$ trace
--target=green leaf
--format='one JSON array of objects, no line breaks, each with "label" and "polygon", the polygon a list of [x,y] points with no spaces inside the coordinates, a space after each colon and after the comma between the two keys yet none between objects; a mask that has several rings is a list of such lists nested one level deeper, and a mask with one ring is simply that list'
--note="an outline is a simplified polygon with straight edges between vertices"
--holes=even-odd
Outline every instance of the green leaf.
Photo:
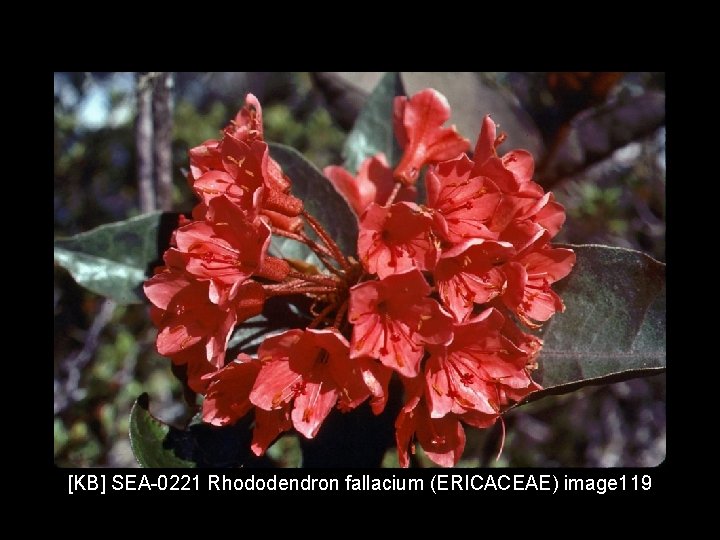
[{"label": "green leaf", "polygon": [[394,136],[393,125],[393,98],[404,93],[402,84],[398,72],[388,72],[383,77],[368,98],[363,108],[360,112],[354,126],[347,139],[343,148],[344,167],[355,175],[363,160],[380,152],[384,152],[391,167],[399,161],[401,154],[401,150]]},{"label": "green leaf", "polygon": [[68,238],[56,239],[54,243],[54,259],[57,264],[67,269],[79,284],[98,294],[106,296],[121,304],[143,303],[144,297],[141,286],[152,270],[153,263],[160,263],[161,255],[168,245],[169,232],[177,223],[178,214],[156,212],[139,216],[123,221],[104,225]]},{"label": "green leaf", "polygon": [[532,377],[545,388],[529,396],[528,402],[547,395],[567,393],[583,386],[605,383],[663,372],[666,366],[666,310],[665,265],[640,252],[628,249],[596,245],[568,245],[577,253],[577,263],[571,274],[554,287],[566,305],[566,312],[556,314],[544,327],[542,334],[544,345],[539,358],[539,368]]},{"label": "green leaf", "polygon": [[311,163],[298,152],[292,148],[280,144],[270,143],[270,155],[280,164],[285,174],[292,180],[292,194],[303,201],[305,209],[319,221],[338,245],[345,255],[355,255],[358,230],[357,219],[346,201],[335,189],[329,180]]},{"label": "green leaf", "polygon": [[145,392],[136,401],[131,411],[130,422],[130,437],[133,453],[142,467],[188,468],[249,467],[266,467],[273,464],[267,457],[259,458],[253,455],[250,449],[254,416],[250,414],[231,426],[219,427],[203,423],[197,417],[192,419],[186,429],[179,429],[168,425],[158,420],[148,412],[149,397]]},{"label": "green leaf", "polygon": [[149,468],[156,467],[189,468],[197,467],[194,462],[185,460],[178,457],[173,449],[168,447],[166,443],[171,431],[180,431],[160,421],[151,415],[148,410],[149,402],[148,393],[143,393],[136,401],[131,410],[130,417],[130,441],[133,452],[139,464],[143,467]]}]

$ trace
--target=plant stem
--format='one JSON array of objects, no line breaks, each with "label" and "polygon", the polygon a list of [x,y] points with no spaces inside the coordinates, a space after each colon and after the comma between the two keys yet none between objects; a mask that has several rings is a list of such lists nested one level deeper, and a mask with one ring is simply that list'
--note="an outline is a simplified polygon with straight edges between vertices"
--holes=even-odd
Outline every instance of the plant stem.
[{"label": "plant stem", "polygon": [[338,310],[334,322],[332,326],[339,329],[340,325],[347,310],[349,305],[349,299],[346,299],[343,303]]},{"label": "plant stem", "polygon": [[330,260],[334,256],[326,247],[316,243],[316,242],[304,234],[297,234],[272,227],[272,233],[276,235],[295,240],[308,246],[316,255],[329,271],[339,277],[343,278],[344,274],[331,263]]},{"label": "plant stem", "polygon": [[303,232],[300,236],[303,242],[311,248],[328,270],[339,277],[343,278],[345,277],[342,271],[334,266],[331,261],[334,260],[333,254],[324,246],[318,244]]},{"label": "plant stem", "polygon": [[[265,286],[264,288],[266,296],[276,296],[302,294],[329,294],[338,290],[334,287],[310,286],[298,286],[296,283],[289,287],[285,286],[281,288],[274,286]],[[286,283],[281,285],[287,285]]]},{"label": "plant stem", "polygon": [[304,234],[297,234],[273,227],[272,232],[273,234],[297,241],[306,245],[311,249],[319,256],[319,252],[327,256],[331,257],[334,255],[326,248],[318,244]]},{"label": "plant stem", "polygon": [[323,309],[307,327],[307,329],[311,329],[315,328],[324,321],[336,306],[336,303],[331,303]]},{"label": "plant stem", "polygon": [[289,287],[300,286],[305,285],[304,280],[295,279],[294,280],[276,284],[268,285],[264,285],[264,289],[285,289]]},{"label": "plant stem", "polygon": [[345,279],[345,274],[334,266],[328,256],[317,254],[321,261],[330,272],[342,279]]},{"label": "plant stem", "polygon": [[328,276],[324,275],[303,274],[303,273],[291,270],[288,275],[288,277],[294,278],[323,285],[334,287],[338,286],[338,280]]},{"label": "plant stem", "polygon": [[330,250],[332,252],[332,256],[337,260],[346,272],[350,271],[352,267],[330,235],[326,232],[320,223],[310,214],[307,211],[303,210],[302,215]]}]

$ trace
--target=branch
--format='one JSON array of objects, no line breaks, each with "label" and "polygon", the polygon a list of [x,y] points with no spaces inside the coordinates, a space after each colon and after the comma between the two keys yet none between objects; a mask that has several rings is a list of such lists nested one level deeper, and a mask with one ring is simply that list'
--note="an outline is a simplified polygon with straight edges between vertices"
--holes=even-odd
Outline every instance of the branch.
[{"label": "branch", "polygon": [[113,300],[104,299],[94,320],[87,332],[85,341],[81,350],[74,355],[67,357],[60,363],[58,377],[54,380],[55,391],[54,412],[56,416],[72,404],[84,397],[84,393],[80,386],[80,381],[83,370],[93,358],[99,344],[101,332],[111,320],[116,304]]},{"label": "branch", "polygon": [[558,134],[554,143],[543,160],[538,166],[537,181],[547,190],[611,155],[616,150],[632,142],[643,138],[653,133],[665,123],[665,93],[656,91],[648,91],[638,96],[621,96],[601,106],[586,110],[576,115]]},{"label": "branch", "polygon": [[172,210],[173,203],[172,198],[173,191],[172,176],[172,129],[173,125],[172,110],[172,90],[174,81],[172,72],[159,72],[156,77],[154,84],[153,102],[152,102],[154,126],[154,145],[155,167],[157,186],[158,205],[160,209],[167,211]]},{"label": "branch", "polygon": [[153,181],[153,131],[152,108],[152,74],[145,72],[137,72],[137,104],[136,137],[137,166],[138,186],[141,213],[147,213],[156,209],[156,200]]}]

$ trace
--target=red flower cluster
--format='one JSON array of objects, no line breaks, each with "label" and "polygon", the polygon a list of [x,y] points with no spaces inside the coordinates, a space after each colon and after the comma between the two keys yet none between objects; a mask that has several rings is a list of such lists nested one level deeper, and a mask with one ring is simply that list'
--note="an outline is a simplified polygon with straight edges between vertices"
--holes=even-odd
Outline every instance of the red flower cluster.
[{"label": "red flower cluster", "polygon": [[[345,257],[322,227],[290,192],[291,182],[272,158],[264,141],[260,103],[249,93],[244,108],[224,131],[222,139],[208,141],[190,151],[189,182],[202,201],[175,232],[163,265],[145,285],[158,333],[157,350],[179,364],[188,364],[188,386],[204,395],[203,419],[217,426],[232,423],[254,410],[253,451],[260,456],[279,434],[293,427],[308,439],[314,437],[333,407],[348,412],[368,399],[376,415],[385,408],[390,378],[396,373],[405,386],[405,404],[396,421],[396,438],[401,466],[409,466],[408,451],[418,440],[431,460],[446,467],[458,462],[466,444],[463,423],[480,428],[493,425],[507,406],[539,388],[530,375],[543,342],[520,328],[516,320],[533,329],[565,307],[550,285],[568,274],[576,260],[573,251],[549,246],[565,220],[564,209],[532,179],[534,163],[530,153],[516,149],[499,157],[495,148],[502,142],[490,117],[485,117],[472,159],[465,153],[471,145],[454,130],[443,126],[451,114],[444,96],[429,88],[410,98],[395,98],[393,127],[405,154],[393,171],[382,153],[365,160],[356,178],[340,167],[327,167],[326,175],[359,216],[358,261]],[[267,337],[254,358],[244,354],[226,363],[228,337],[236,325],[261,312],[267,296],[302,294],[313,298],[316,318],[306,327]],[[323,261],[328,273],[295,271],[286,260],[266,254],[272,233],[303,242]],[[426,164],[427,203],[417,205],[415,183]],[[304,234],[305,226],[312,228],[323,245]]]}]

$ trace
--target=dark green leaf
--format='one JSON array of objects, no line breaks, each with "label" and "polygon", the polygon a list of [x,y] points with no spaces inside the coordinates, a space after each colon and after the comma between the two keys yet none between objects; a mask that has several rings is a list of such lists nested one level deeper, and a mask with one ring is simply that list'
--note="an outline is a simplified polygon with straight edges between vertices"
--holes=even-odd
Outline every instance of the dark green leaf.
[{"label": "dark green leaf", "polygon": [[142,467],[192,468],[219,467],[266,467],[273,464],[267,457],[256,458],[250,451],[253,415],[248,415],[232,426],[218,427],[203,423],[197,417],[193,418],[185,430],[166,425],[153,417],[148,411],[148,394],[142,394],[136,401],[131,411],[130,424],[130,437],[133,453]]},{"label": "dark green leaf", "polygon": [[529,400],[534,400],[548,394],[566,393],[582,386],[610,382],[663,372],[666,365],[666,310],[665,265],[640,252],[628,249],[596,245],[570,245],[577,255],[577,263],[570,275],[554,287],[566,305],[566,312],[556,314],[543,328],[544,345],[539,358],[539,369],[533,376],[545,389],[532,395]]},{"label": "dark green leaf", "polygon": [[292,194],[302,200],[306,211],[315,217],[335,241],[345,255],[355,255],[358,230],[356,217],[346,201],[335,189],[329,180],[312,164],[294,149],[283,145],[270,143],[270,154],[280,165],[292,182]]},{"label": "dark green leaf", "polygon": [[67,269],[79,284],[98,294],[106,296],[121,304],[142,303],[144,298],[141,287],[142,283],[150,274],[154,265],[161,263],[161,254],[167,247],[169,232],[177,223],[178,214],[155,212],[115,223],[103,225],[92,230],[67,238],[54,240],[54,259],[57,264]]},{"label": "dark green leaf", "polygon": [[177,456],[173,449],[167,447],[166,441],[171,431],[180,431],[158,420],[150,414],[148,409],[149,403],[148,394],[144,393],[135,401],[130,414],[130,441],[133,452],[140,465],[147,468],[157,467],[190,468],[197,466],[193,462],[184,460]]},{"label": "dark green leaf", "polygon": [[356,121],[354,126],[347,139],[342,152],[346,169],[355,174],[363,160],[380,152],[384,152],[391,167],[400,159],[401,151],[395,139],[393,128],[393,98],[404,93],[398,72],[388,72],[383,77],[368,98]]}]

